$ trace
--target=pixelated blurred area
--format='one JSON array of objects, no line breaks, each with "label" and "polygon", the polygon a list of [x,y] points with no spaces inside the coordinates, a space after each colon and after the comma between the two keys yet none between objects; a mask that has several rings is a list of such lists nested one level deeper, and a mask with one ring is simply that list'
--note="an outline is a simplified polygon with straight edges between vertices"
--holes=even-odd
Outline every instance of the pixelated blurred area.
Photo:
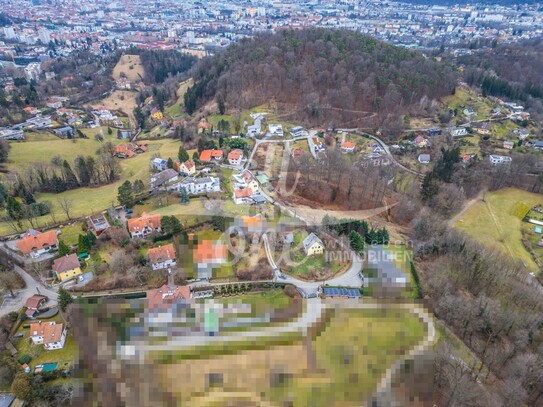
[{"label": "pixelated blurred area", "polygon": [[409,303],[384,303],[365,302],[359,299],[301,299],[299,295],[286,296],[284,289],[270,289],[229,298],[194,300],[187,288],[165,286],[147,293],[146,297],[127,300],[101,300],[79,304],[73,313],[83,322],[73,331],[81,350],[79,371],[83,386],[73,405],[136,406],[294,406],[427,405],[432,398],[432,358],[427,354],[436,337],[432,319],[421,306]]}]

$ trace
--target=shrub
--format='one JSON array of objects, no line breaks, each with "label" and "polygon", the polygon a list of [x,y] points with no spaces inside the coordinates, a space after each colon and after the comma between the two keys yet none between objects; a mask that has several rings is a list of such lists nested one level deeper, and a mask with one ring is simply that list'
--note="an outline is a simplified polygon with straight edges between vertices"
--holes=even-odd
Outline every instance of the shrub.
[{"label": "shrub", "polygon": [[27,364],[32,360],[31,356],[27,354],[22,354],[19,358],[18,360],[21,365],[26,363]]}]

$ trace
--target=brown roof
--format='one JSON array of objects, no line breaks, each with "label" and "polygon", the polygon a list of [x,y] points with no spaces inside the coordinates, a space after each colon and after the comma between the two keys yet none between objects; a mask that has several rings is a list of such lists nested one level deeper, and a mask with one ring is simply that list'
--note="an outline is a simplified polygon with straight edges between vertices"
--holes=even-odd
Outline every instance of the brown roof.
[{"label": "brown roof", "polygon": [[204,240],[200,242],[195,250],[193,255],[195,263],[210,263],[217,260],[222,261],[226,261],[228,256],[227,251],[227,247],[223,243],[219,241]]},{"label": "brown roof", "polygon": [[66,255],[55,260],[53,264],[52,269],[56,274],[61,273],[72,270],[76,268],[80,267],[80,263],[76,254],[69,254],[71,255]]},{"label": "brown roof", "polygon": [[40,306],[41,302],[47,300],[47,297],[40,295],[34,294],[34,295],[28,298],[25,304],[26,307],[30,309],[36,309]]},{"label": "brown roof", "polygon": [[147,301],[147,305],[150,310],[157,308],[164,307],[175,302],[179,299],[190,299],[190,286],[171,286],[165,285],[161,287],[162,288],[147,291],[146,295]]},{"label": "brown roof", "polygon": [[169,244],[167,245],[150,249],[148,252],[148,257],[151,263],[153,264],[175,259],[176,255],[175,254],[175,250],[173,244]]},{"label": "brown roof", "polygon": [[31,324],[30,327],[30,336],[43,336],[44,338],[43,343],[46,344],[52,343],[60,341],[62,335],[63,329],[63,323],[50,322],[44,323],[40,322]]},{"label": "brown roof", "polygon": [[17,242],[17,248],[24,254],[28,254],[35,250],[42,249],[48,246],[53,246],[57,244],[57,236],[55,231],[53,230],[47,232],[41,233],[34,230],[29,230],[26,236],[21,239]]},{"label": "brown roof", "polygon": [[151,215],[144,213],[140,216],[142,217],[127,220],[128,229],[131,233],[135,232],[139,232],[147,226],[151,228],[156,229],[160,227],[161,223],[161,214]]}]

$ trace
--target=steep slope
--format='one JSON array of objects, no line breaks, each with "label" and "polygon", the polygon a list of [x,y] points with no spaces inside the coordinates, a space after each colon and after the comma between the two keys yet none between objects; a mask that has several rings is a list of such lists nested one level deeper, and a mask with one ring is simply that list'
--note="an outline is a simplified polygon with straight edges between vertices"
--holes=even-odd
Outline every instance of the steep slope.
[{"label": "steep slope", "polygon": [[318,125],[370,127],[380,125],[393,132],[402,127],[402,114],[420,114],[431,108],[433,102],[453,91],[457,77],[455,71],[451,66],[428,59],[420,53],[392,46],[355,32],[323,29],[310,29],[299,31],[285,31],[271,35],[264,35],[241,41],[215,56],[201,61],[194,69],[195,85],[189,89],[185,96],[185,105],[189,113],[213,98],[224,99],[227,107],[248,108],[271,102],[291,118],[309,124]]}]

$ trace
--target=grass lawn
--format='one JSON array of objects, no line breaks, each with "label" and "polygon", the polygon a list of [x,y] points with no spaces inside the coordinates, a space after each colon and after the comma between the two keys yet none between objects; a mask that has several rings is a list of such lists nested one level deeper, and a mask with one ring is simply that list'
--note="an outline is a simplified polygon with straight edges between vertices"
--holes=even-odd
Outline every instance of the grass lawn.
[{"label": "grass lawn", "polygon": [[238,296],[232,297],[221,298],[220,302],[225,304],[232,303],[249,303],[252,307],[251,315],[253,316],[260,315],[272,309],[276,309],[287,308],[291,302],[291,298],[284,294],[283,289],[276,289],[262,292],[260,293],[250,293]]},{"label": "grass lawn", "polygon": [[521,261],[529,271],[540,271],[530,254],[523,245],[521,231],[522,219],[532,206],[543,203],[543,196],[516,189],[509,188],[485,194],[485,202],[479,201],[470,208],[454,223],[455,227],[468,233],[484,244],[497,247],[513,259]]},{"label": "grass lawn", "polygon": [[465,108],[469,101],[476,99],[476,95],[471,92],[471,91],[464,87],[457,87],[454,95],[446,96],[448,97],[443,98],[443,102],[450,108],[454,110],[455,109]]},{"label": "grass lawn", "polygon": [[75,222],[74,224],[66,226],[60,228],[61,232],[58,238],[68,245],[74,245],[78,244],[79,235],[85,233],[82,228],[82,222]]},{"label": "grass lawn", "polygon": [[319,373],[305,375],[293,379],[290,386],[281,387],[272,391],[272,400],[276,402],[288,398],[293,401],[293,405],[330,406],[354,406],[367,399],[372,394],[385,371],[393,362],[406,353],[423,338],[424,328],[417,317],[405,310],[389,309],[385,310],[340,310],[332,319],[325,329],[314,339],[313,348]]},{"label": "grass lawn", "polygon": [[168,116],[172,118],[178,117],[182,115],[183,114],[183,110],[180,104],[178,103],[176,103],[166,108],[164,113]]},{"label": "grass lawn", "polygon": [[[176,157],[181,142],[170,139],[148,141],[149,149],[147,153],[139,154],[133,158],[120,161],[123,172],[120,180],[112,184],[94,188],[81,188],[64,192],[59,194],[37,194],[36,198],[40,201],[50,201],[59,221],[66,220],[66,216],[57,200],[65,198],[71,202],[71,218],[84,216],[107,208],[117,204],[117,188],[126,180],[134,181],[140,178],[147,186],[150,179],[150,161],[156,153],[164,158]],[[10,152],[8,166],[13,166],[19,169],[30,166],[32,161],[49,161],[55,154],[72,159],[79,154],[94,154],[99,142],[93,139],[79,139],[75,142],[64,140],[30,143],[16,143],[15,147],[22,146],[23,150],[14,147]],[[8,224],[0,221],[0,235],[15,233]],[[37,219],[37,226],[41,227],[52,223],[51,217],[47,215]],[[56,145],[67,150],[56,151],[52,145]],[[29,224],[23,222],[23,230],[29,228]],[[31,158],[26,157],[22,150],[27,152]],[[35,150],[27,146],[35,144]],[[42,146],[46,149],[40,152]]]}]

